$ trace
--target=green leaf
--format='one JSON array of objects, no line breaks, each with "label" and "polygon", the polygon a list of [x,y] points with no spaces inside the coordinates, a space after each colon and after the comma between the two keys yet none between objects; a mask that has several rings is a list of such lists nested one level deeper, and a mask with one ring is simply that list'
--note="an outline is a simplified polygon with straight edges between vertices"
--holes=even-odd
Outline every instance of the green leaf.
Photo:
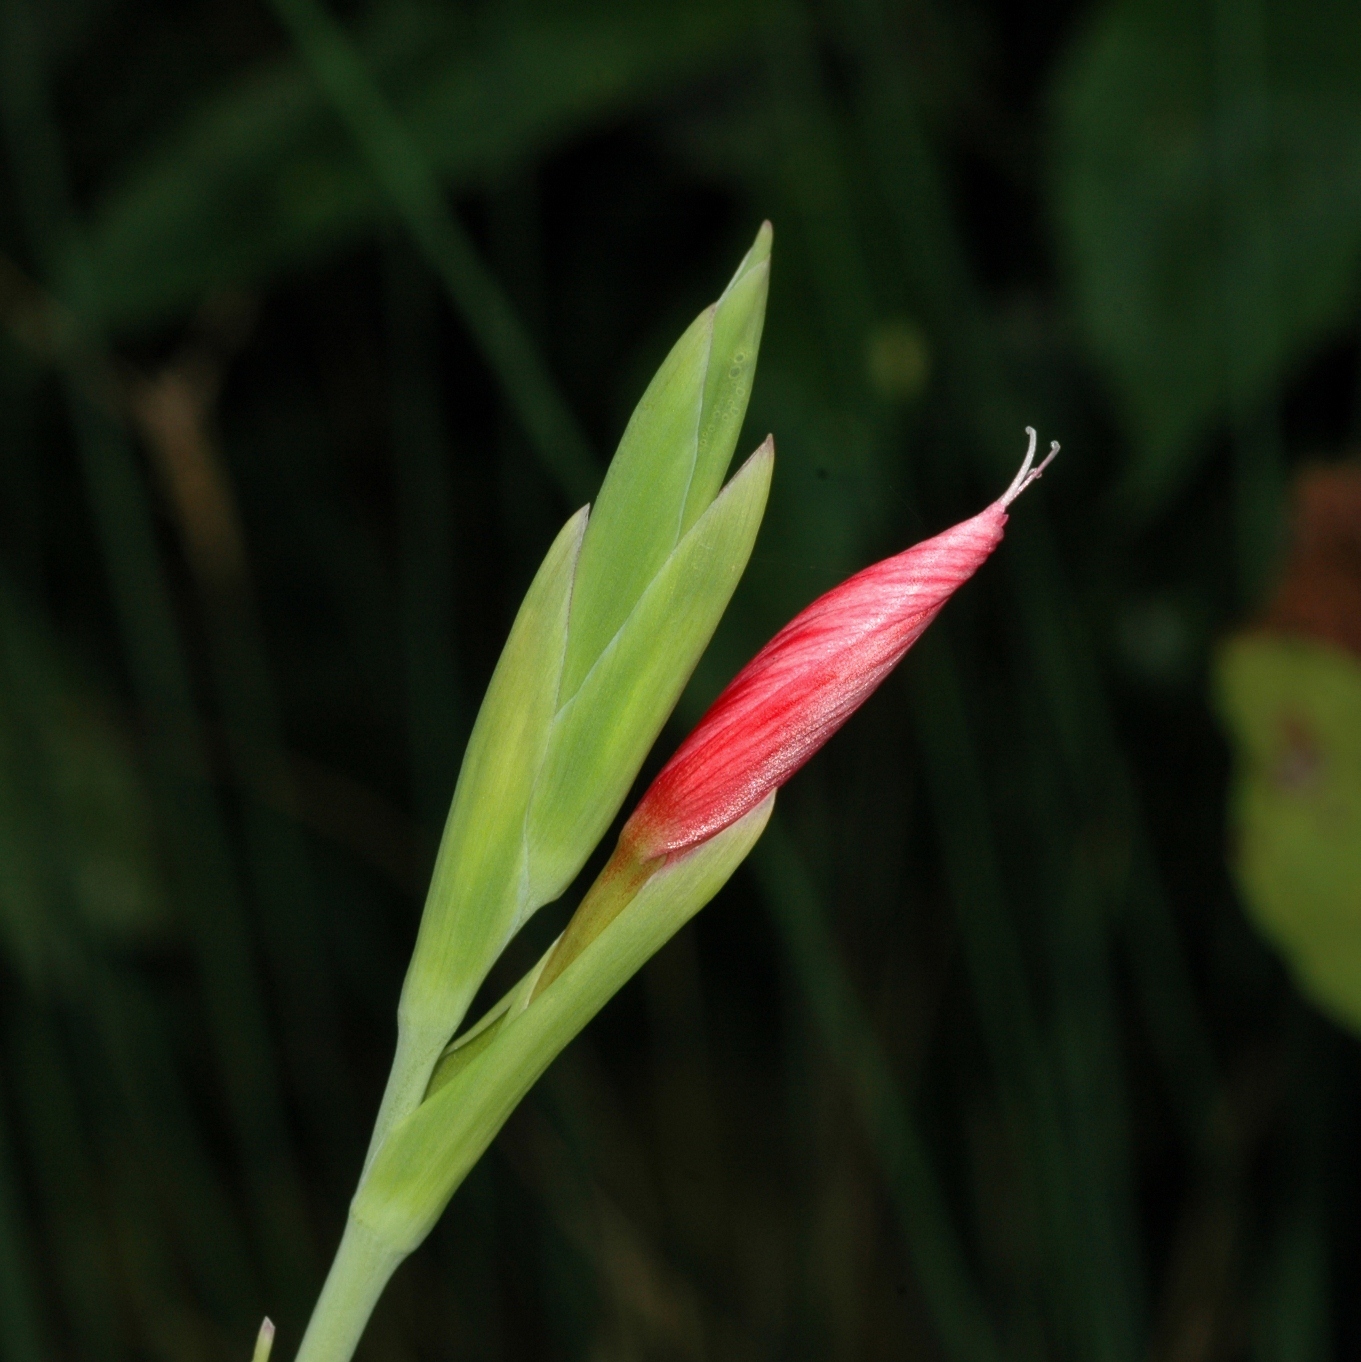
[{"label": "green leaf", "polygon": [[582,547],[561,696],[564,703],[572,697],[680,539],[706,509],[722,485],[747,408],[763,324],[768,289],[771,230],[766,223],[720,299],[697,318],[671,350],[634,411],[602,485]]},{"label": "green leaf", "polygon": [[1303,7],[1285,0],[1261,0],[1261,68],[1231,71],[1230,37],[1215,32],[1215,8],[1168,0],[1118,0],[1102,9],[1076,42],[1056,85],[1054,204],[1081,320],[1112,382],[1134,451],[1126,489],[1135,508],[1151,512],[1185,483],[1229,407],[1262,400],[1354,315],[1361,248],[1361,8],[1348,0],[1323,0]]},{"label": "green leaf", "polygon": [[767,439],[688,532],[645,589],[635,607],[569,701],[556,716],[527,820],[528,870],[525,914],[556,898],[572,880],[607,829],[725,611],[750,556],[768,496],[774,456],[773,443]]},{"label": "green leaf", "polygon": [[[478,1053],[432,1093],[415,1112],[394,1127],[352,1203],[351,1216],[384,1244],[408,1253],[423,1240],[456,1189],[528,1090],[565,1046],[644,963],[717,893],[762,834],[775,801],[772,794],[761,806],[707,842],[671,862],[649,879],[631,902],[531,1004],[519,1011],[512,1004]],[[528,997],[543,961],[512,991],[511,1002]]]},{"label": "green leaf", "polygon": [[1219,653],[1216,676],[1219,705],[1234,743],[1235,761],[1230,808],[1234,868],[1243,898],[1257,925],[1284,955],[1302,991],[1340,1022],[1361,1034],[1361,665],[1352,655],[1313,641],[1258,634],[1235,639]]}]

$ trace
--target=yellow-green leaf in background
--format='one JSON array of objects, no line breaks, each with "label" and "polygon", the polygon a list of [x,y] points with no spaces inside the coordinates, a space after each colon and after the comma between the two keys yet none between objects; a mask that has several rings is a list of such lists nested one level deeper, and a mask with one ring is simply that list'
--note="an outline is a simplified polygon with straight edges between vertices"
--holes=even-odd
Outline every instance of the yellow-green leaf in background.
[{"label": "yellow-green leaf in background", "polygon": [[1319,1006],[1353,1031],[1361,1033],[1361,662],[1345,651],[1317,642],[1261,632],[1242,635],[1221,648],[1216,671],[1218,702],[1232,738],[1235,758],[1230,808],[1231,856],[1243,898],[1256,923],[1282,953],[1302,990]]}]

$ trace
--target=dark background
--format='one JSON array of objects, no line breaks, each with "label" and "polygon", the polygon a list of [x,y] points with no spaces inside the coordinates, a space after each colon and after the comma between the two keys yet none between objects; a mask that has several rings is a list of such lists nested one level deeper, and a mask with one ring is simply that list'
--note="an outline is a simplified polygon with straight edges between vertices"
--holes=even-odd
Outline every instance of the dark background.
[{"label": "dark background", "polygon": [[[884,688],[782,795],[775,823],[732,885],[578,1039],[524,1104],[380,1306],[363,1349],[371,1359],[1320,1359],[1358,1350],[1357,1046],[1301,999],[1237,902],[1225,858],[1226,747],[1210,698],[1213,645],[1259,610],[1279,559],[1291,467],[1344,458],[1361,426],[1361,8],[1341,0],[1073,0],[1069,3],[564,0],[378,0],[325,14],[300,0],[3,0],[0,342],[0,1360],[244,1359],[266,1310],[290,1358],[339,1232],[392,1049],[395,1002],[464,739],[520,595],[559,524],[589,496],[646,380],[688,320],[718,293],[764,217],[776,225],[770,309],[743,453],[775,432],[776,486],[750,571],[650,771],[727,677],[790,615],[849,572],[980,509],[1007,485],[1031,423],[1065,453],[1015,511],[1006,542]],[[512,979],[564,922],[570,903],[543,910],[491,981]]]}]

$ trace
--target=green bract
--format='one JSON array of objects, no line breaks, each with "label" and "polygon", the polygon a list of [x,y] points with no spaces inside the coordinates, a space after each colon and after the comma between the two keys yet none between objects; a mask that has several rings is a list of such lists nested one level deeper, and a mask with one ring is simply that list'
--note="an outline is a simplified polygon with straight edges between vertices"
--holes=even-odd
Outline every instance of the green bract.
[{"label": "green bract", "polygon": [[762,834],[774,805],[773,793],[756,809],[708,841],[668,863],[645,883],[634,898],[532,1003],[527,1002],[547,955],[489,1015],[489,1022],[450,1055],[457,1061],[461,1048],[476,1048],[476,1053],[439,1082],[419,1108],[394,1127],[352,1204],[351,1215],[382,1246],[399,1254],[411,1251],[423,1240],[455,1190],[524,1095],[562,1049],[652,954],[717,893]]},{"label": "green bract", "polygon": [[745,566],[764,511],[773,464],[773,446],[768,440],[713,502],[666,559],[580,685],[555,718],[529,812],[526,833],[529,856],[525,914],[561,895],[605,832],[725,610]]},{"label": "green bract", "polygon": [[465,754],[399,1008],[399,1050],[370,1143],[373,1154],[389,1121],[419,1100],[428,1076],[427,1054],[433,1059],[457,1025],[482,979],[475,964],[494,961],[508,938],[507,924],[516,922],[526,875],[525,815],[553,723],[566,639],[573,578],[588,515],[584,509],[572,517],[555,540],[522,603],[480,709]]},{"label": "green bract", "polygon": [[343,1362],[351,1356],[373,1308],[396,1266],[425,1238],[452,1195],[524,1095],[563,1048],[652,954],[717,893],[762,834],[773,807],[775,795],[707,842],[678,857],[653,874],[630,901],[536,997],[534,988],[553,950],[447,1054],[424,1101],[393,1125],[368,1167],[352,1203],[344,1234],[301,1346],[297,1362]]},{"label": "green bract", "polygon": [[647,879],[598,880],[590,929],[568,934],[560,958],[552,951],[476,1026],[450,1044],[488,970],[528,916],[566,889],[608,827],[722,616],[750,555],[765,507],[774,460],[769,438],[722,488],[749,399],[767,292],[771,233],[766,224],[723,295],[683,334],[638,404],[592,513],[578,511],[556,538],[521,605],[469,739],[400,1004],[397,1052],[347,1226],[298,1355],[298,1362],[346,1362],[392,1270],[421,1240],[511,1111],[557,1054],[650,955],[717,892],[762,833],[774,796],[712,839],[664,864],[649,863]]},{"label": "green bract", "polygon": [[734,450],[750,394],[767,297],[771,232],[766,224],[720,299],[696,319],[670,352],[636,408],[604,480],[582,546],[562,690],[563,701],[571,698],[687,529],[697,520],[718,492]]},{"label": "green bract", "polygon": [[717,625],[748,560],[765,505],[773,455],[768,441],[720,494],[749,399],[767,295],[771,233],[765,225],[720,299],[697,318],[669,354],[634,412],[592,511],[576,514],[557,538],[525,598],[477,719],[458,781],[399,1009],[399,1045],[370,1148],[371,1162],[390,1128],[420,1104],[435,1063],[496,958],[530,913],[563,892],[605,832]]}]

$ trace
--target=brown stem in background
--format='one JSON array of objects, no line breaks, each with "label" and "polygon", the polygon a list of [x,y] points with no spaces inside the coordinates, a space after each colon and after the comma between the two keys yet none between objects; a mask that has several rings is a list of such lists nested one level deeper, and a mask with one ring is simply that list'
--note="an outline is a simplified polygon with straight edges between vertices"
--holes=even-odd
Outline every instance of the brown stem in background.
[{"label": "brown stem in background", "polygon": [[190,352],[152,376],[130,385],[126,395],[130,413],[156,465],[163,490],[173,510],[190,562],[203,586],[216,592],[245,590],[246,564],[242,530],[224,470],[209,435],[209,416],[220,386],[220,366],[203,352]]},{"label": "brown stem in background", "polygon": [[1298,477],[1292,490],[1291,540],[1282,580],[1258,624],[1267,631],[1304,636],[1335,645],[1361,658],[1361,465],[1352,462],[1305,469]]}]

